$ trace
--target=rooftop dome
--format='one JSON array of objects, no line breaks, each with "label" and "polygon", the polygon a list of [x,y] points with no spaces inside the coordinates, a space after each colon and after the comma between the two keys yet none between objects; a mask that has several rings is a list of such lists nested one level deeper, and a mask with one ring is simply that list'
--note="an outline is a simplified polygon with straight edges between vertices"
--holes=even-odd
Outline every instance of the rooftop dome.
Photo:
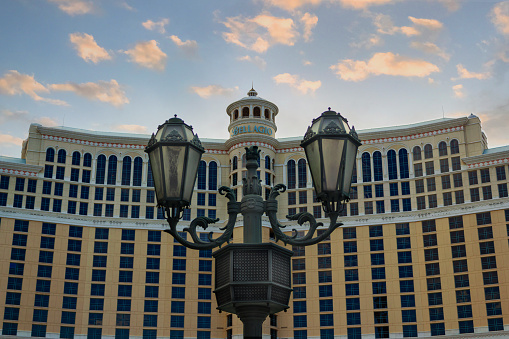
[{"label": "rooftop dome", "polygon": [[257,94],[256,90],[253,89],[255,88],[251,88],[248,92],[247,95],[250,97],[257,96],[258,92]]}]

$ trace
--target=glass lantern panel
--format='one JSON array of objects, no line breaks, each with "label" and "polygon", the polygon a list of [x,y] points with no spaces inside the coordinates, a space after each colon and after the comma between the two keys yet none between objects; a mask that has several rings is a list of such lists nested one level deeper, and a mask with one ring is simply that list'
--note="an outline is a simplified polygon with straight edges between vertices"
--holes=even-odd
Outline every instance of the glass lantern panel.
[{"label": "glass lantern panel", "polygon": [[329,192],[333,192],[337,191],[338,187],[338,174],[340,170],[343,152],[345,141],[344,139],[329,139],[323,138],[322,141],[323,167],[324,178],[323,179],[323,190]]},{"label": "glass lantern panel", "polygon": [[181,200],[181,187],[184,169],[185,153],[186,146],[162,146],[163,160],[164,162],[162,167],[164,180],[165,194],[165,199],[174,200]]},{"label": "glass lantern panel", "polygon": [[202,152],[199,151],[192,147],[189,147],[189,151],[188,158],[187,167],[185,175],[184,188],[183,200],[184,200],[190,203],[193,191],[199,165],[201,158]]},{"label": "glass lantern panel", "polygon": [[305,145],[305,150],[308,163],[313,180],[315,189],[318,195],[322,192],[322,185],[321,180],[322,182],[321,169],[321,160],[319,147],[320,139],[315,139],[315,140],[306,146]]},{"label": "glass lantern panel", "polygon": [[342,191],[343,195],[348,196],[349,194],[352,178],[354,165],[356,160],[357,147],[352,141],[348,140],[346,142],[346,147],[344,161],[344,175],[342,185],[339,189]]},{"label": "glass lantern panel", "polygon": [[150,165],[155,186],[157,200],[164,199],[164,187],[162,183],[162,172],[163,174],[161,160],[162,155],[161,148],[162,147],[158,147],[150,151],[149,156]]}]

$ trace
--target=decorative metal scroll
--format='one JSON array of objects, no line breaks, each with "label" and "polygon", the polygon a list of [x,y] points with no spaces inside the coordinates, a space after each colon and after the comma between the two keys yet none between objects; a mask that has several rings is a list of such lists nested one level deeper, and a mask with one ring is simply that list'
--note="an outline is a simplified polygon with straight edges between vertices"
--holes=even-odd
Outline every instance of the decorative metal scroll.
[{"label": "decorative metal scroll", "polygon": [[337,228],[344,224],[336,222],[339,215],[336,211],[329,213],[329,217],[331,222],[327,230],[320,235],[313,238],[315,232],[318,227],[324,224],[320,222],[317,222],[313,215],[307,212],[303,212],[290,216],[286,216],[290,220],[297,220],[298,224],[303,225],[306,221],[310,224],[308,232],[305,236],[297,238],[298,233],[294,228],[293,231],[294,235],[291,236],[285,235],[281,229],[287,227],[280,224],[277,218],[277,202],[276,198],[280,193],[286,192],[286,186],[282,184],[278,184],[272,188],[268,199],[265,203],[265,211],[270,220],[271,226],[274,231],[276,242],[280,239],[283,243],[298,246],[307,246],[315,244],[325,239]]},{"label": "decorative metal scroll", "polygon": [[240,204],[236,200],[235,192],[230,188],[222,185],[218,190],[221,195],[225,195],[229,200],[228,205],[228,210],[229,218],[227,224],[223,227],[218,229],[224,231],[222,235],[214,240],[212,237],[214,232],[210,232],[208,236],[208,241],[201,240],[196,231],[198,226],[206,230],[209,224],[215,223],[220,220],[204,217],[195,218],[191,223],[189,227],[183,229],[190,234],[193,242],[188,241],[181,236],[177,230],[177,226],[182,210],[179,206],[177,213],[173,213],[172,208],[166,207],[167,221],[170,227],[165,231],[173,236],[181,244],[192,249],[203,250],[212,249],[216,247],[219,247],[226,242],[229,243],[232,235],[237,216],[240,212]]}]

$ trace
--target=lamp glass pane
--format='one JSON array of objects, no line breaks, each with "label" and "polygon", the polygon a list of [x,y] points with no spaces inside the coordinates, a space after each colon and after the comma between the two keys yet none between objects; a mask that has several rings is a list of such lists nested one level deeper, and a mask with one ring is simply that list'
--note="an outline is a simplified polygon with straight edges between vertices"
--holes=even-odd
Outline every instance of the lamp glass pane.
[{"label": "lamp glass pane", "polygon": [[315,139],[315,140],[306,146],[305,145],[305,150],[308,163],[313,180],[316,192],[319,194],[322,192],[322,184],[321,179],[322,181],[321,170],[321,160],[319,147],[320,139]]},{"label": "lamp glass pane", "polygon": [[352,141],[348,140],[346,142],[346,153],[344,159],[345,164],[344,165],[344,176],[342,182],[342,187],[339,188],[344,195],[348,196],[349,194],[352,178],[354,165],[356,160],[356,155],[358,146],[356,146]]},{"label": "lamp glass pane", "polygon": [[163,171],[165,186],[165,199],[178,201],[181,200],[181,187],[184,169],[185,153],[186,146],[162,146],[162,150],[164,162],[163,167]]},{"label": "lamp glass pane", "polygon": [[161,151],[161,147],[158,147],[150,151],[149,155],[149,159],[150,163],[156,192],[157,200],[164,199],[164,186],[162,174],[163,173],[162,169],[161,156],[162,152]]},{"label": "lamp glass pane", "polygon": [[337,191],[338,187],[338,174],[340,169],[345,141],[344,139],[331,139],[323,138],[322,141],[323,167],[324,179],[323,190],[329,192],[333,192]]},{"label": "lamp glass pane", "polygon": [[192,147],[189,147],[189,152],[186,172],[185,174],[184,187],[183,200],[184,200],[190,203],[196,179],[197,172],[201,158],[202,153]]}]

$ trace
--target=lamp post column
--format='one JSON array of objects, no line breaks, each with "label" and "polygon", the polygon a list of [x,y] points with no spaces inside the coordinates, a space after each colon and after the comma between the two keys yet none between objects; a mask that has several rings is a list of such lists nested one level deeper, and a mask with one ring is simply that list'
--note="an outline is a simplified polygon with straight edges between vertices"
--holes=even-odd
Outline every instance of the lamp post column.
[{"label": "lamp post column", "polygon": [[243,197],[241,203],[241,212],[243,216],[244,227],[243,231],[244,239],[244,243],[262,243],[262,232],[261,219],[264,212],[264,202],[261,196],[262,188],[257,174],[259,154],[259,150],[255,149],[254,151],[246,151],[246,161],[247,174],[246,178],[243,178]]}]

